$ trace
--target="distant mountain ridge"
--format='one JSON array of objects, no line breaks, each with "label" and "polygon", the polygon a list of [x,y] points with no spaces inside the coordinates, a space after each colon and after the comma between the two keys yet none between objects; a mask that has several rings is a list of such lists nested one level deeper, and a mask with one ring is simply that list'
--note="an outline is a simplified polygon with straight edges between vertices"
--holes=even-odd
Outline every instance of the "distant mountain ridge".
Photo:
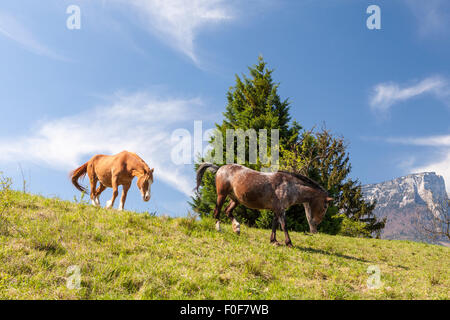
[{"label": "distant mountain ridge", "polygon": [[376,184],[370,184],[362,186],[362,190],[364,197],[367,201],[377,201],[377,205],[374,213],[378,218],[387,218],[386,226],[381,235],[382,238],[389,239],[400,239],[420,241],[431,241],[424,236],[423,229],[423,223],[432,218],[431,213],[434,217],[443,216],[449,213],[448,198],[443,177],[438,175],[434,172],[425,172],[421,173],[412,174]]}]

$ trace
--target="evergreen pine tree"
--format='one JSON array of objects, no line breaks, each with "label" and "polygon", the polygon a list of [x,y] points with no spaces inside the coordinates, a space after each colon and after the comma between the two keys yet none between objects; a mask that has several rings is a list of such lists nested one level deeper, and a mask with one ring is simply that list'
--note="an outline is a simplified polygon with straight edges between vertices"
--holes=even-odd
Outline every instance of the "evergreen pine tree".
[{"label": "evergreen pine tree", "polygon": [[[282,100],[278,93],[279,84],[275,83],[272,78],[273,70],[268,69],[265,60],[260,56],[256,65],[249,67],[249,76],[244,75],[240,78],[237,74],[235,86],[230,88],[227,94],[227,104],[225,112],[223,113],[224,119],[221,124],[216,124],[217,131],[221,133],[224,142],[223,159],[226,159],[226,129],[242,130],[253,129],[257,132],[261,129],[267,129],[267,145],[269,158],[271,153],[270,129],[279,129],[279,145],[285,147],[297,141],[301,127],[294,121],[290,126],[289,105],[288,99]],[[200,216],[211,215],[214,209],[216,201],[216,194],[214,176],[207,172],[203,179],[203,186],[200,191],[201,197],[195,196],[192,200],[191,205],[194,211],[198,212]],[[240,205],[232,212],[242,222],[253,225],[260,215],[260,211],[249,209]],[[246,161],[243,165],[259,171],[262,166],[258,153],[258,161],[255,165],[249,163],[248,151],[246,154]],[[214,136],[209,143],[214,144]]]}]

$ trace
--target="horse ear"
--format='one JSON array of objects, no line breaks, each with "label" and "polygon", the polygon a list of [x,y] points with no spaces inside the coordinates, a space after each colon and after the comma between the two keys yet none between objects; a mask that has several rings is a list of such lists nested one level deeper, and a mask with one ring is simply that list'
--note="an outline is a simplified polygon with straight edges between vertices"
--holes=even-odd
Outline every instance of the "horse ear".
[{"label": "horse ear", "polygon": [[329,202],[330,201],[334,201],[334,198],[328,197],[326,197],[326,201]]}]

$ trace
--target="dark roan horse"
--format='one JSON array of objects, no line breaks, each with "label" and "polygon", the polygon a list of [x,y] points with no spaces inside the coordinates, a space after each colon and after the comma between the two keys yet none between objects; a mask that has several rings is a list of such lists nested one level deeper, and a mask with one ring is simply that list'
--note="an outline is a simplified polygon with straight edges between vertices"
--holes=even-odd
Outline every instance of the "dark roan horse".
[{"label": "dark roan horse", "polygon": [[201,184],[202,178],[206,170],[216,173],[215,179],[216,183],[217,199],[214,215],[216,222],[216,229],[220,232],[220,222],[219,217],[221,209],[228,196],[231,200],[225,210],[226,214],[232,221],[233,232],[240,234],[240,225],[231,212],[239,203],[251,209],[268,209],[274,212],[270,241],[274,244],[278,244],[276,237],[276,231],[279,223],[284,233],[286,246],[293,247],[286,225],[285,211],[294,204],[303,204],[311,233],[317,233],[317,227],[322,220],[327,210],[329,202],[333,200],[322,186],[308,177],[295,173],[281,171],[270,173],[262,173],[237,164],[229,164],[219,167],[209,163],[202,163],[197,170],[197,191]]}]

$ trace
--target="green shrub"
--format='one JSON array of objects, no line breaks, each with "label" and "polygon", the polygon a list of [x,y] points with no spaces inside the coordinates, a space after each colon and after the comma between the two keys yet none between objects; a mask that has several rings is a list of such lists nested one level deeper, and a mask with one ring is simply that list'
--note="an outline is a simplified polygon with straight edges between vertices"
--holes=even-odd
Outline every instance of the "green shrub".
[{"label": "green shrub", "polygon": [[362,237],[369,238],[371,237],[371,233],[367,230],[367,226],[364,222],[357,221],[350,219],[343,214],[339,214],[334,217],[341,220],[341,224],[340,229],[338,233],[340,235],[354,237]]}]

